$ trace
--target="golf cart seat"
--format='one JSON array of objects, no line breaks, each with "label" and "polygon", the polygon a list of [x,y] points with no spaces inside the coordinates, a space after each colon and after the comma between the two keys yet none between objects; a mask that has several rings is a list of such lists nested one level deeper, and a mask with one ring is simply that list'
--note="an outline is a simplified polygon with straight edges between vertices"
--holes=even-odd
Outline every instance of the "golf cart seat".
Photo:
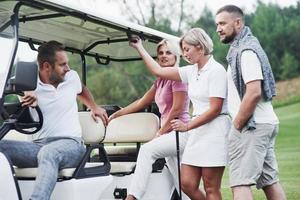
[{"label": "golf cart seat", "polygon": [[[82,134],[84,142],[86,146],[86,152],[80,164],[75,168],[69,168],[63,169],[59,171],[59,178],[73,178],[71,177],[80,178],[87,177],[104,175],[108,175],[110,170],[110,165],[105,152],[102,142],[105,136],[105,127],[100,119],[98,120],[99,122],[97,124],[91,116],[90,112],[79,112],[79,116],[80,122],[82,129]],[[37,168],[15,168],[15,173],[18,178],[32,178],[36,177],[37,173]],[[88,162],[90,158],[90,155],[94,149],[97,149],[101,156],[103,162],[92,163]]]},{"label": "golf cart seat", "polygon": [[147,142],[154,138],[159,128],[159,118],[155,114],[146,112],[140,112],[138,113],[133,113],[125,115],[119,117],[114,119],[108,124],[104,141],[104,143],[126,143]]},{"label": "golf cart seat", "polygon": [[[79,112],[80,124],[81,122],[83,140],[87,146],[87,151],[84,158],[79,167],[75,168],[67,168],[59,171],[59,178],[68,178],[77,177],[79,172],[84,170],[91,171],[90,175],[104,175],[109,173],[113,174],[124,173],[132,173],[135,166],[135,160],[130,160],[130,156],[134,154],[135,159],[138,152],[138,147],[127,145],[130,143],[141,144],[139,143],[147,142],[154,138],[159,128],[159,118],[154,114],[145,112],[128,114],[117,118],[111,121],[106,128],[106,130],[101,120],[97,123],[93,120],[89,112]],[[15,173],[18,178],[35,178],[37,173],[37,168],[15,168]],[[96,149],[99,159],[95,162],[88,162],[91,152]],[[123,157],[123,160],[113,161],[109,162],[107,156],[106,151],[113,159],[114,156]],[[118,143],[123,145],[115,146],[111,145]],[[84,173],[80,176],[90,176],[88,174]],[[106,143],[105,149],[103,143]]]},{"label": "golf cart seat", "polygon": [[111,166],[111,174],[116,174],[120,173],[125,174],[133,173],[136,162],[136,159],[138,152],[140,144],[147,142],[154,138],[159,128],[159,120],[158,116],[152,113],[146,112],[139,112],[137,113],[133,113],[121,116],[112,120],[107,126],[105,138],[103,142],[105,143],[105,148],[110,160]]}]

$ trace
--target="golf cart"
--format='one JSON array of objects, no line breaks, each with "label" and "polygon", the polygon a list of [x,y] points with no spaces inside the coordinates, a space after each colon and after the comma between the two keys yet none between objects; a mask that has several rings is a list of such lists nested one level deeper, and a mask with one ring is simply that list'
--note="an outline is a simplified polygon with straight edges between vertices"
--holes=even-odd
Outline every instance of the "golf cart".
[{"label": "golf cart", "polygon": [[[20,103],[7,102],[6,97],[12,94],[22,95],[23,91],[30,91],[36,88],[38,69],[36,62],[22,62],[15,58],[19,43],[24,43],[35,52],[38,45],[51,40],[55,40],[64,44],[67,51],[80,56],[82,63],[82,82],[86,84],[87,73],[86,58],[90,57],[95,59],[99,65],[106,65],[112,62],[124,62],[141,60],[137,52],[128,45],[128,41],[133,34],[141,37],[147,51],[155,58],[156,52],[156,44],[164,38],[172,40],[178,40],[178,38],[149,28],[115,19],[101,15],[101,11],[90,10],[73,1],[65,1],[63,5],[57,0],[9,0],[0,2],[0,112],[1,116],[0,139],[30,140],[31,135],[39,131],[43,123],[43,116],[38,106],[34,108],[22,107]],[[68,168],[60,171],[56,186],[51,196],[51,200],[99,200],[124,199],[133,173],[139,148],[144,143],[152,139],[159,128],[159,118],[156,113],[148,112],[142,112],[126,115],[115,119],[106,127],[101,123],[95,123],[87,110],[83,109],[79,114],[83,137],[86,147],[86,153],[80,164],[75,168]],[[0,200],[14,200],[29,199],[37,172],[37,168],[18,168],[12,165],[10,161],[4,154],[0,152]],[[153,166],[153,170],[143,200],[163,200],[176,199],[176,194],[172,179],[166,166],[161,162],[156,162]],[[114,105],[105,106],[109,115],[121,107]]]}]

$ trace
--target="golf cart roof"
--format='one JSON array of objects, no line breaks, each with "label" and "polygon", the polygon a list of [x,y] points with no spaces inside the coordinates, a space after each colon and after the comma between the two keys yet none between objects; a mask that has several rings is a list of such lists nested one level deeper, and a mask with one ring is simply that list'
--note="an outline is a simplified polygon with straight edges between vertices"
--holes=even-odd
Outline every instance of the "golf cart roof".
[{"label": "golf cart roof", "polygon": [[140,58],[136,51],[128,45],[128,34],[139,35],[144,41],[144,45],[146,49],[152,56],[156,56],[156,45],[160,40],[164,38],[178,41],[178,37],[173,36],[156,30],[103,15],[100,8],[96,9],[80,5],[79,1],[67,0],[63,1],[59,0],[9,0],[0,2],[0,29],[5,23],[9,23],[10,17],[14,12],[18,12],[19,24],[19,41],[28,42],[33,49],[35,44],[40,44],[46,41],[56,40],[62,43],[71,51],[80,53],[94,57],[99,60],[101,64],[107,64],[111,61],[116,61],[120,62],[124,61],[139,60]]}]

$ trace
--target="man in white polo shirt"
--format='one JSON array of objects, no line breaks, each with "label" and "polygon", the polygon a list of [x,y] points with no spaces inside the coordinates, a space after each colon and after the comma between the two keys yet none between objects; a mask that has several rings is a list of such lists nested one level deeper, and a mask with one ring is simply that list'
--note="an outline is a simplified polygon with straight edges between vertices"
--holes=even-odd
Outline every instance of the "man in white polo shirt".
[{"label": "man in white polo shirt", "polygon": [[93,118],[100,117],[106,126],[108,119],[106,111],[102,108],[97,106],[89,90],[81,82],[77,72],[71,70],[68,64],[68,58],[63,46],[54,40],[41,45],[38,49],[39,77],[36,90],[32,93],[26,93],[22,99],[24,105],[28,105],[32,106],[38,104],[43,114],[44,121],[42,129],[32,137],[35,139],[31,142],[26,142],[6,140],[0,141],[0,151],[5,153],[9,158],[13,164],[19,167],[38,167],[38,175],[37,175],[34,189],[30,199],[33,200],[49,200],[56,183],[59,169],[70,167],[75,167],[81,159],[85,151],[84,145],[81,136],[81,129],[79,121],[78,110],[76,99],[79,98],[91,111]]},{"label": "man in white polo shirt", "polygon": [[233,5],[228,5],[218,9],[216,17],[217,32],[222,43],[230,44],[230,48],[226,57],[229,64],[227,73],[228,75],[228,108],[233,121],[233,126],[229,134],[229,162],[230,184],[232,188],[234,199],[251,200],[253,199],[250,186],[255,184],[258,189],[263,189],[268,200],[282,200],[286,199],[284,191],[279,183],[278,172],[278,168],[274,150],[275,139],[278,133],[278,126],[279,122],[271,103],[272,97],[276,95],[275,88],[275,83],[271,67],[266,54],[260,45],[256,37],[252,35],[250,28],[244,25],[244,15],[241,9]]}]

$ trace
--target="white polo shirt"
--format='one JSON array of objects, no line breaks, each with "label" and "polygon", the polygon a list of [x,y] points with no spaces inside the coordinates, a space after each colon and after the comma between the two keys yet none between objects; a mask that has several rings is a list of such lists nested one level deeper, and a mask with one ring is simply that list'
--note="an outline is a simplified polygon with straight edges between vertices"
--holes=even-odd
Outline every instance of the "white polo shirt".
[{"label": "white polo shirt", "polygon": [[[251,81],[258,80],[263,80],[263,78],[260,61],[257,56],[252,50],[247,50],[242,53],[241,58],[241,66],[242,76],[245,84]],[[253,116],[256,123],[261,123],[278,124],[279,121],[274,111],[272,106],[271,101],[265,101],[262,97],[259,101],[255,109]],[[231,68],[232,67],[228,66],[227,74],[228,82],[228,108],[230,114],[233,120],[238,113],[241,102],[236,86],[234,84],[231,73]]]},{"label": "white polo shirt", "polygon": [[82,89],[82,85],[80,79],[76,71],[71,70],[65,74],[65,80],[61,83],[56,88],[52,85],[43,83],[39,78],[37,88],[35,91],[38,100],[38,104],[43,114],[44,123],[42,129],[38,133],[34,134],[33,139],[39,139],[47,137],[81,137],[81,128],[79,120],[77,101],[76,103],[77,94],[81,93]]},{"label": "white polo shirt", "polygon": [[[228,131],[231,125],[229,117],[224,115],[220,115],[209,122],[195,128],[189,131],[189,138],[182,157],[182,163],[195,166],[204,167],[208,167],[225,166],[227,163],[228,152],[227,137]],[[179,73],[182,81],[188,83],[188,94],[193,104],[193,115],[196,116],[201,115],[210,108],[210,97],[218,97],[224,99],[221,113],[227,113],[227,80],[225,68],[211,57],[205,65],[199,70],[197,64],[179,68]]]},{"label": "white polo shirt", "polygon": [[188,95],[191,100],[193,104],[193,116],[197,116],[202,114],[209,109],[210,105],[209,97],[219,97],[224,99],[221,113],[228,113],[227,108],[227,84],[226,71],[222,65],[215,61],[213,57],[211,56],[207,63],[199,70],[197,64],[187,66],[179,68],[179,72],[182,82],[188,83]]}]

